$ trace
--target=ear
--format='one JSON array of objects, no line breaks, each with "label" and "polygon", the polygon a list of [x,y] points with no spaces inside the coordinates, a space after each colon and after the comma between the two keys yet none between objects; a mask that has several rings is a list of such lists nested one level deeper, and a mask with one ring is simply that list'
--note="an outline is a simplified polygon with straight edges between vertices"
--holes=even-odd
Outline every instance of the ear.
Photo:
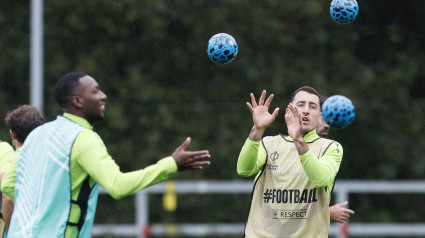
[{"label": "ear", "polygon": [[79,96],[72,96],[71,101],[72,105],[77,108],[81,108],[84,106],[84,102],[85,103],[83,98]]},{"label": "ear", "polygon": [[12,140],[15,140],[16,138],[16,136],[15,131],[14,133],[11,129],[9,130]]}]

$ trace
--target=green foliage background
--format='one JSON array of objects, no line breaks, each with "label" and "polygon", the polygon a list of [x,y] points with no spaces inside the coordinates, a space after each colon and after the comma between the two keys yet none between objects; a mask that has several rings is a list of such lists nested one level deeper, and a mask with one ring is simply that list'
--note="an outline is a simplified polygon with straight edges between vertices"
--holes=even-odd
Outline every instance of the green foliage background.
[{"label": "green foliage background", "polygon": [[[302,1],[250,0],[205,1],[197,0],[154,1],[126,0],[103,1],[97,0],[44,0],[45,92],[45,116],[52,121],[61,111],[53,98],[54,86],[59,77],[70,71],[83,71],[94,77],[108,96],[108,102],[105,121],[94,125],[122,170],[127,171],[145,167],[170,154],[188,136],[192,137],[191,150],[209,149],[212,155],[212,165],[201,172],[187,172],[176,175],[172,179],[242,179],[236,175],[236,162],[239,151],[252,125],[250,114],[245,104],[251,92],[257,95],[264,89],[276,95],[271,107],[285,108],[292,90],[308,84],[326,96],[341,94],[350,98],[356,106],[356,118],[351,126],[342,130],[332,130],[330,135],[344,146],[344,159],[337,179],[423,179],[425,175],[425,141],[423,137],[425,117],[425,54],[425,2],[419,0],[401,1],[359,0],[360,10],[357,20],[349,24],[338,24],[329,17],[329,1],[306,0]],[[29,2],[3,0],[0,4],[0,27],[3,31],[0,40],[0,112],[2,116],[19,105],[29,103]],[[206,47],[209,37],[220,32],[230,33],[239,44],[239,54],[232,63],[225,65],[213,64],[206,55]],[[210,222],[233,221],[245,221],[232,214],[246,213],[247,205],[238,212],[214,211],[212,201],[231,207],[237,204],[249,204],[249,196],[243,195],[235,199],[211,197],[198,204],[196,210],[208,213]],[[102,197],[96,221],[101,222],[133,222],[128,217],[133,217],[132,202],[116,202]],[[151,216],[156,221],[190,221],[193,215],[184,210],[194,198],[182,197],[179,201],[179,209],[174,215],[166,214],[158,203]],[[383,201],[360,196],[350,202],[352,207],[358,211],[353,220],[362,221],[364,213],[372,221],[383,221],[377,213],[370,214],[369,210]],[[287,132],[282,112],[267,132],[268,135]],[[385,221],[410,221],[409,215],[397,215],[396,205],[386,216]],[[108,207],[112,205],[126,211],[124,216],[118,211],[108,215]],[[0,132],[2,140],[10,138],[5,125]],[[400,211],[407,208],[399,203]],[[423,221],[424,217],[418,217],[417,222]]]}]

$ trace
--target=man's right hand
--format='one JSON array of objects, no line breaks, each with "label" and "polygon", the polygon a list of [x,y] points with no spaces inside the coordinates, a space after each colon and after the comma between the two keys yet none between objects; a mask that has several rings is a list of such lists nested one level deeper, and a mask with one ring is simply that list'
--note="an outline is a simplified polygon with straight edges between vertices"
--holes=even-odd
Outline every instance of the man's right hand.
[{"label": "man's right hand", "polygon": [[354,211],[344,207],[348,205],[348,201],[345,201],[345,202],[337,204],[334,205],[330,207],[330,219],[334,221],[336,221],[340,223],[344,223],[346,221],[350,218],[350,216],[354,214]]},{"label": "man's right hand", "polygon": [[272,94],[268,97],[266,101],[265,100],[266,94],[266,90],[263,90],[259,100],[258,105],[252,92],[250,95],[251,99],[251,103],[247,102],[246,104],[251,112],[252,114],[254,125],[249,135],[249,139],[253,141],[260,141],[266,128],[274,121],[278,114],[279,108],[275,109],[271,115],[268,110],[271,103],[274,97],[274,94]]},{"label": "man's right hand", "polygon": [[185,151],[185,149],[189,146],[191,139],[189,136],[173,153],[171,156],[173,157],[176,162],[179,171],[190,170],[202,170],[204,166],[208,166],[211,162],[209,160],[211,156],[208,150],[194,151]]}]

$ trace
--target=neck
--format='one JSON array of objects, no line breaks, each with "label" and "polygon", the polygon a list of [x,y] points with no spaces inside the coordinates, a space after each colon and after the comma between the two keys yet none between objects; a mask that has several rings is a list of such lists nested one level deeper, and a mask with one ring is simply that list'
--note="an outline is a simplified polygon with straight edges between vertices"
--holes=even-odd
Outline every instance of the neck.
[{"label": "neck", "polygon": [[63,108],[63,112],[66,113],[72,114],[74,115],[85,119],[88,120],[82,112],[78,110],[75,110],[67,108]]},{"label": "neck", "polygon": [[22,147],[23,143],[19,142],[17,139],[13,139],[15,140],[12,140],[12,144],[15,148],[15,150],[16,150]]}]

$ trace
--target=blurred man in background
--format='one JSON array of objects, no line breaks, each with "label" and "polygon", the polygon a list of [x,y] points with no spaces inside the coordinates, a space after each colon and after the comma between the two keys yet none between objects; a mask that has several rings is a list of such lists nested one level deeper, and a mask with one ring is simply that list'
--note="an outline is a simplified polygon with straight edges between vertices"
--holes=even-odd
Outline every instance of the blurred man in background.
[{"label": "blurred man in background", "polygon": [[[345,202],[337,204],[334,205],[329,208],[330,212],[330,219],[337,222],[342,223],[348,220],[353,213],[354,215],[354,211],[345,207],[348,205],[348,201],[345,201]],[[318,135],[323,138],[328,138],[328,134],[330,129],[330,126],[323,120],[321,120],[318,124],[318,125],[316,129]]]},{"label": "blurred man in background", "polygon": [[14,193],[17,162],[21,148],[27,137],[33,129],[45,123],[45,120],[42,114],[35,107],[28,105],[23,105],[8,113],[4,120],[9,128],[13,146],[15,149],[14,155],[4,176],[1,181],[1,190],[3,194],[2,201],[2,212],[5,223],[6,230],[8,231],[13,210]]},{"label": "blurred man in background", "polygon": [[[10,164],[13,160],[14,156],[15,156],[13,148],[9,143],[2,141],[0,141],[0,183],[7,170],[10,166]],[[1,210],[0,223],[0,237],[3,237],[3,235],[5,227],[5,221],[3,217],[4,217],[7,212],[7,211],[4,210],[4,205],[8,204],[13,206],[13,203],[9,200],[4,200],[8,198],[7,197],[3,198],[3,195],[1,195],[0,196],[2,196],[2,203],[4,204]]]},{"label": "blurred man in background", "polygon": [[328,134],[330,129],[330,126],[322,119],[318,124],[318,125],[316,129],[317,134],[321,137],[324,138],[328,138]]}]

